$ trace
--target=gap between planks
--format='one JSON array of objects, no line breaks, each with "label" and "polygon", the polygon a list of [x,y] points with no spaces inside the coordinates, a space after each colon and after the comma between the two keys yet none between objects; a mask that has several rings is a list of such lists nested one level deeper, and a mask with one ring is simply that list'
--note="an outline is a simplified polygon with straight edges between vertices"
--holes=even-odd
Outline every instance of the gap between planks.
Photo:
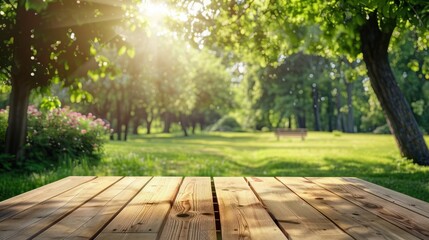
[{"label": "gap between planks", "polygon": [[[425,208],[429,206],[424,204],[413,206],[414,202],[420,203],[419,201],[415,201],[410,197],[393,191],[388,189],[384,189],[380,186],[369,183],[369,185],[357,185],[356,180],[358,183],[360,179],[346,178],[341,179],[347,181],[353,186],[362,190],[375,197],[378,197],[390,203],[400,206],[416,213],[417,209]],[[182,178],[171,201],[169,210],[164,218],[157,234],[156,235],[145,233],[126,233],[130,238],[137,237],[146,237],[156,239],[162,239],[160,235],[164,232],[165,225],[172,210],[172,206],[178,197],[179,192],[186,178]],[[331,217],[333,216],[325,215],[326,211],[321,211],[319,207],[313,205],[315,201],[308,201],[309,199],[297,193],[281,180],[277,178],[271,178],[283,185],[285,189],[289,189],[297,196],[342,229],[345,228],[337,224]],[[281,222],[277,221],[275,215],[268,209],[263,200],[248,180],[248,178],[242,177],[261,205],[262,205],[278,227],[282,230],[285,235],[289,235],[286,230],[285,232],[281,226]],[[117,182],[115,182],[102,190],[75,208],[51,223],[48,227],[44,228],[38,232],[42,232],[60,221],[88,202],[108,189]],[[325,187],[320,183],[318,184],[313,181],[309,181],[313,178],[303,179],[342,199],[366,211],[372,213],[355,202],[352,201]],[[111,217],[109,221],[104,224],[99,230],[97,234],[103,231],[115,218],[146,186],[146,184],[119,210]],[[4,201],[0,203],[0,204],[5,203],[11,206],[17,205],[13,201],[19,201],[19,197],[26,196],[27,200],[33,194],[37,191],[34,190]],[[212,195],[214,210],[216,214],[217,192],[214,183],[214,178],[210,178],[210,190],[212,191]],[[50,199],[55,198],[64,193],[91,180],[86,181],[76,186],[70,188],[50,197],[48,195],[46,199],[36,204],[44,204]],[[222,231],[221,226],[216,224],[216,231],[218,234],[217,239]],[[49,184],[41,187],[41,189],[50,187],[52,190],[53,186]],[[427,213],[417,213],[425,217]],[[422,238],[426,239],[426,235],[423,234]],[[282,178],[288,180],[290,178],[284,177]],[[409,204],[403,207],[401,204]],[[374,215],[380,218],[377,214],[371,213]],[[380,196],[380,191],[384,195]],[[396,237],[391,239],[401,239]],[[219,218],[219,211],[217,211],[218,216]],[[398,236],[403,236],[402,233]],[[397,200],[399,195],[400,199]],[[383,221],[388,222],[381,218]]]},{"label": "gap between planks", "polygon": [[170,212],[168,216],[161,232],[160,239],[177,239],[200,240],[216,240],[216,233],[213,200],[210,177],[185,177],[176,196]]},{"label": "gap between planks", "polygon": [[322,240],[328,239],[343,240],[350,240],[354,239],[340,228],[328,218],[288,188],[283,183],[272,177],[247,177],[246,179],[260,201],[265,207],[280,228],[289,239]]},{"label": "gap between planks", "polygon": [[161,233],[162,228],[171,209],[172,203],[176,197],[179,188],[183,180],[183,177],[154,177],[122,210],[100,233],[95,239],[110,239],[114,238],[127,239],[131,239],[138,235],[138,236],[143,235],[151,239],[157,239]]},{"label": "gap between planks", "polygon": [[222,238],[226,240],[235,239],[287,239],[287,238],[271,217],[243,177],[215,177],[214,182],[219,204],[220,219],[222,227]]}]

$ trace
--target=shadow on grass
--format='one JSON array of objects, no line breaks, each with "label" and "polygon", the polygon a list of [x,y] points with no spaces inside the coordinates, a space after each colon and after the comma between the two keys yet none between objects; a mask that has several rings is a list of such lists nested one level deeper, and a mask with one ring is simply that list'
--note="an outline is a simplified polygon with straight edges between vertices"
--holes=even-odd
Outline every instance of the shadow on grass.
[{"label": "shadow on grass", "polygon": [[172,134],[163,134],[139,135],[135,135],[131,137],[134,140],[153,140],[172,141],[176,140],[187,141],[197,140],[212,141],[250,141],[254,140],[259,139],[259,137],[255,137],[255,135],[239,135],[241,136],[233,135],[228,135],[206,134],[202,134],[190,135],[186,137],[182,134],[174,133],[170,133]]},{"label": "shadow on grass", "polygon": [[388,164],[368,162],[364,162],[356,160],[343,158],[325,158],[319,163],[314,163],[282,161],[274,158],[265,159],[266,163],[256,167],[247,167],[243,168],[243,175],[248,176],[295,176],[308,177],[312,176],[317,177],[357,177],[374,183],[394,190],[402,192],[408,195],[414,196],[429,202],[429,175],[427,170],[420,170],[415,165],[407,164],[402,165],[395,162]]}]

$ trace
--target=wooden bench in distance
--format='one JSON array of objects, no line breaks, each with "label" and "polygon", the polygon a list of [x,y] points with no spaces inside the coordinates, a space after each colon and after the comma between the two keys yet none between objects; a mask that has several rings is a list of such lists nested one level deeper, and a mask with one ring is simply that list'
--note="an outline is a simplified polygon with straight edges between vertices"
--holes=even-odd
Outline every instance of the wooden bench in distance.
[{"label": "wooden bench in distance", "polygon": [[301,137],[302,140],[305,140],[305,138],[307,135],[307,129],[305,128],[289,129],[291,128],[277,128],[274,133],[275,133],[278,141],[280,138],[280,136],[292,136]]}]

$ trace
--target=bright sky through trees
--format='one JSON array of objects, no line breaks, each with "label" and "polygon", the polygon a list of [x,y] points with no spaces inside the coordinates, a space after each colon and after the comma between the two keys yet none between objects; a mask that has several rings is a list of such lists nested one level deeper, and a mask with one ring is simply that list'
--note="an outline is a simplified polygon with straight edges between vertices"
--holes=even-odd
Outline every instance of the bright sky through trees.
[{"label": "bright sky through trees", "polygon": [[172,18],[178,21],[187,21],[187,14],[178,12],[170,8],[166,3],[147,0],[143,0],[138,6],[139,11],[145,21],[147,21],[150,27],[157,30],[165,30],[164,22],[168,18]]}]

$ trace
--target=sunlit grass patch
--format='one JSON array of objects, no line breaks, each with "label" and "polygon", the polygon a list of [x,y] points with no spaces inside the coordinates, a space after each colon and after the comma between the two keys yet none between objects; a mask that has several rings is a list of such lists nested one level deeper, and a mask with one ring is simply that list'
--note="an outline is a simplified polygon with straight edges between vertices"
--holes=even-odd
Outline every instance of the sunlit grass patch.
[{"label": "sunlit grass patch", "polygon": [[112,141],[106,144],[104,157],[98,166],[92,166],[83,161],[76,163],[68,160],[57,170],[23,177],[4,175],[0,178],[0,186],[3,199],[69,175],[80,175],[161,176],[347,176],[358,177],[402,192],[429,201],[429,167],[418,166],[402,159],[391,135],[353,134],[343,134],[309,132],[307,139],[303,141],[299,138],[282,138],[278,142],[273,133],[213,133],[184,137],[179,134],[160,134],[133,136],[126,142]]}]

